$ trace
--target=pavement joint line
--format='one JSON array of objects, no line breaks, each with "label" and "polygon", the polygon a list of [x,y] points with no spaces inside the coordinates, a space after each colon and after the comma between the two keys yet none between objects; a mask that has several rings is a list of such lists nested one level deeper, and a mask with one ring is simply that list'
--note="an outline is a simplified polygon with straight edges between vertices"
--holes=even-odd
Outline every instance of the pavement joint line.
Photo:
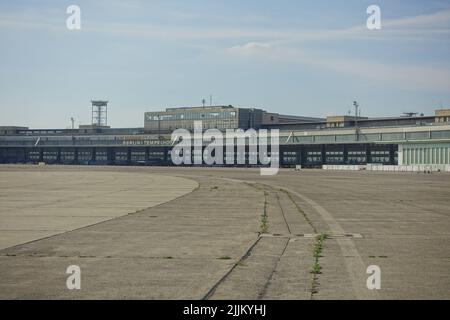
[{"label": "pavement joint line", "polygon": [[214,294],[216,290],[220,285],[233,271],[239,265],[250,256],[252,251],[262,238],[263,237],[259,236],[257,238],[248,249],[245,253],[237,262],[233,264],[225,274],[211,287],[201,299],[202,300],[209,300]]},{"label": "pavement joint line", "polygon": [[58,234],[66,232],[72,229],[33,229],[35,230],[29,229],[19,229],[21,230],[15,229],[1,229],[0,232],[34,232],[38,233],[43,232],[59,232]]},{"label": "pavement joint line", "polygon": [[291,232],[291,230],[287,221],[284,211],[283,207],[280,200],[279,194],[280,193],[276,192],[276,196],[277,202],[280,208],[280,211],[284,221],[287,228],[288,233],[290,234]]},{"label": "pavement joint line", "polygon": [[263,299],[266,294],[274,275],[283,256],[286,251],[288,246],[290,242],[290,240],[288,240],[285,245],[281,253],[279,254],[277,259],[268,278],[267,279],[262,290],[261,291],[258,295],[257,299],[259,300]]},{"label": "pavement joint line", "polygon": [[[119,260],[128,259],[155,260],[193,260],[204,259],[204,257],[183,257],[161,256],[119,256],[105,255],[107,256],[99,255],[60,255],[38,254],[40,253],[33,254],[29,254],[17,253],[19,254],[11,253],[4,253],[0,255],[0,257],[11,258],[19,257],[36,258],[52,258],[56,259],[60,258],[64,259],[68,258],[79,259],[121,259]],[[215,257],[211,257],[207,259],[210,259],[211,261],[215,261],[218,259]]]},{"label": "pavement joint line", "polygon": [[280,189],[280,191],[285,193],[288,197],[289,199],[294,205],[299,213],[302,215],[306,222],[312,229],[317,235],[318,231],[315,225],[314,224],[303,209],[299,206],[297,202],[293,199],[292,195],[289,191],[282,189]]},{"label": "pavement joint line", "polygon": [[[301,239],[313,239],[322,234],[273,234],[267,233],[261,235],[262,237],[273,238],[282,238]],[[327,234],[327,239],[349,238],[356,239],[364,239],[363,235],[359,234],[360,233],[356,233],[354,234]]]}]

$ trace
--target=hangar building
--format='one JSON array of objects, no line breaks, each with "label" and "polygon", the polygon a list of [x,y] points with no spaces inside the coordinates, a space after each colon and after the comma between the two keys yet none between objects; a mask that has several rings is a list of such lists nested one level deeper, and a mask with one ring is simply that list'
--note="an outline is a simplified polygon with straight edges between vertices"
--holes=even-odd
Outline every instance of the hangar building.
[{"label": "hangar building", "polygon": [[204,129],[215,128],[220,130],[233,129],[280,129],[279,161],[281,167],[293,167],[297,165],[304,167],[319,167],[323,165],[354,164],[374,164],[397,165],[428,164],[439,165],[450,164],[450,109],[436,110],[434,115],[371,118],[352,116],[331,116],[324,118],[316,118],[282,115],[253,108],[238,108],[231,106],[209,106],[211,107],[171,108],[158,112],[147,112],[144,116],[144,127],[136,128],[109,128],[106,123],[86,125],[71,129],[31,129],[26,127],[10,126],[0,127],[0,163],[33,163],[44,162],[50,164],[153,165],[172,165],[170,157],[172,146],[171,133],[174,129],[183,128],[192,131],[194,121],[202,120]]}]

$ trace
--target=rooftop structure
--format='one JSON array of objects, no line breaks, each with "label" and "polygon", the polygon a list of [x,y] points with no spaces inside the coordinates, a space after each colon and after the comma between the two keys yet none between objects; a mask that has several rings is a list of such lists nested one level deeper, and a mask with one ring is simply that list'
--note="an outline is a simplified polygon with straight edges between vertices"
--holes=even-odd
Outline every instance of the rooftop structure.
[{"label": "rooftop structure", "polygon": [[438,109],[440,110],[435,110],[435,122],[438,123],[443,123],[450,122],[450,109]]},{"label": "rooftop structure", "polygon": [[28,127],[14,126],[0,126],[0,135],[5,135],[14,134],[21,130],[28,130]]},{"label": "rooftop structure", "polygon": [[255,108],[241,108],[230,105],[224,106],[187,107],[167,108],[163,111],[145,112],[144,127],[147,132],[166,132],[181,128],[191,130],[194,128],[194,121],[202,121],[204,129],[209,129],[213,128],[222,130],[229,129],[247,129],[251,128],[258,129],[265,125],[296,122],[309,123],[324,120],[321,118],[303,117],[299,116],[283,115],[276,113],[269,113],[261,109]]},{"label": "rooftop structure", "polygon": [[254,109],[246,109],[247,112],[240,112],[241,110],[232,106],[211,106],[207,107],[195,107],[187,108],[183,107],[177,108],[168,108],[164,111],[148,112],[145,113],[144,127],[147,132],[168,132],[180,128],[194,130],[194,121],[202,121],[204,129],[217,128],[217,129],[240,128],[238,127],[248,128],[254,126],[260,126],[262,115],[262,110]]}]

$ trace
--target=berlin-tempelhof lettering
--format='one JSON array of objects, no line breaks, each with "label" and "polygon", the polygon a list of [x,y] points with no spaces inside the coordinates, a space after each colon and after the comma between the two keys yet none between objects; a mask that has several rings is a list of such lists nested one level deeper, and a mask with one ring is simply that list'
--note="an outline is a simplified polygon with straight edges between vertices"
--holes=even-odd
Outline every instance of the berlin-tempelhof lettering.
[{"label": "berlin-tempelhof lettering", "polygon": [[[203,132],[203,125],[202,121],[195,121],[193,135],[187,129],[177,129],[171,134],[172,142],[175,144],[171,152],[171,157],[173,164],[178,165],[202,165],[203,163],[207,165],[255,165],[269,166],[260,168],[261,175],[274,175],[278,173],[279,167],[279,129],[270,130],[262,129],[258,130],[252,129],[245,130],[239,129],[235,130],[231,129],[227,129],[224,135],[219,129],[209,129]],[[225,148],[225,158],[224,155],[224,146]],[[267,149],[270,145],[270,151]]]}]

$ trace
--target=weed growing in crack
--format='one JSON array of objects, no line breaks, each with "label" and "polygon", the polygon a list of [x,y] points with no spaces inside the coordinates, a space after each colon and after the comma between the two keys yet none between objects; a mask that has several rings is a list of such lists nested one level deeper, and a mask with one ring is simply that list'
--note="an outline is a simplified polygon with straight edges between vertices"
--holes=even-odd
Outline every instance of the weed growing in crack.
[{"label": "weed growing in crack", "polygon": [[324,233],[322,233],[316,237],[316,240],[313,251],[314,261],[314,265],[313,265],[311,273],[316,274],[320,274],[322,268],[319,262],[319,258],[322,257],[322,253],[324,242],[327,238],[328,237],[327,233],[322,232]]},{"label": "weed growing in crack", "polygon": [[269,229],[268,223],[268,219],[267,215],[262,215],[261,220],[260,228],[260,232],[263,234],[268,232],[268,227]]}]

